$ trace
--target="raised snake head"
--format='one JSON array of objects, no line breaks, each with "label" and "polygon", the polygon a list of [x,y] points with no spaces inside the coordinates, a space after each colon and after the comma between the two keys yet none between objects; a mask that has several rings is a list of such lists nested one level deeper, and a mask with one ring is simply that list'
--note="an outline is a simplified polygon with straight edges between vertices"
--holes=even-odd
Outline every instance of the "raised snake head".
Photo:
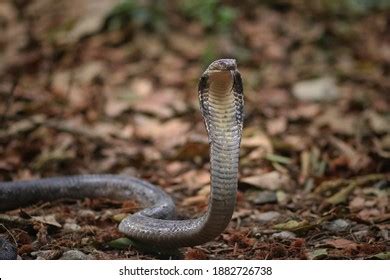
[{"label": "raised snake head", "polygon": [[207,71],[226,71],[237,70],[237,66],[236,61],[235,59],[220,59],[211,63],[207,69]]}]

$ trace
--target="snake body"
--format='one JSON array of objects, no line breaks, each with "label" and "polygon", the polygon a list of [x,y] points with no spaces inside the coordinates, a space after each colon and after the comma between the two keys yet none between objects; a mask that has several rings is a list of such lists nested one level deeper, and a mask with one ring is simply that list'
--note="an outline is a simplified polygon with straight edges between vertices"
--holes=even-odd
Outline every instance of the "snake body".
[{"label": "snake body", "polygon": [[51,201],[63,198],[81,199],[87,197],[105,197],[117,199],[135,198],[146,208],[136,213],[128,216],[119,224],[119,231],[140,244],[157,249],[168,249],[198,245],[214,239],[226,228],[231,219],[235,205],[237,187],[239,154],[243,121],[243,90],[241,77],[234,59],[219,59],[210,64],[201,77],[198,86],[198,91],[200,107],[208,134],[210,146],[210,170],[211,190],[207,212],[195,219],[181,220],[175,219],[175,206],[171,198],[159,188],[145,181],[133,177],[114,175],[92,175],[70,176],[24,181],[6,182],[0,183],[0,211],[26,206],[41,201]]}]

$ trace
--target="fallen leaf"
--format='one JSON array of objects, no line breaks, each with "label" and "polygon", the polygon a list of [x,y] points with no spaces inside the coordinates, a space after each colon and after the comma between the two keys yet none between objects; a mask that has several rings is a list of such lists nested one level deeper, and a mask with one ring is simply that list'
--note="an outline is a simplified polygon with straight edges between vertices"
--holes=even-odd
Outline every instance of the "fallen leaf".
[{"label": "fallen leaf", "polygon": [[151,140],[155,143],[157,148],[165,152],[178,145],[184,143],[186,138],[186,134],[190,128],[190,124],[187,122],[185,122],[178,118],[163,122],[156,120],[156,119],[139,116],[135,118],[136,124],[134,133],[139,137],[144,139]]},{"label": "fallen leaf", "polygon": [[75,82],[79,83],[80,85],[84,85],[90,83],[97,77],[103,77],[106,75],[107,67],[102,61],[96,61],[91,61],[83,64],[74,70],[74,76]]},{"label": "fallen leaf", "polygon": [[192,134],[190,136],[186,138],[185,143],[178,148],[177,152],[173,157],[174,159],[183,160],[193,160],[197,158],[199,158],[203,159],[208,157],[209,153],[209,144],[207,136]]},{"label": "fallen leaf", "polygon": [[386,251],[388,252],[382,252],[377,254],[370,257],[370,259],[375,259],[386,260],[390,260],[390,251]]},{"label": "fallen leaf", "polygon": [[325,243],[337,249],[338,249],[357,250],[358,246],[358,244],[352,241],[345,239],[339,238],[341,239],[327,240]]},{"label": "fallen leaf", "polygon": [[264,134],[260,132],[259,132],[254,128],[247,128],[249,129],[244,129],[241,145],[244,148],[257,148],[261,147],[267,153],[272,153],[273,151],[272,143],[270,139]]},{"label": "fallen leaf", "polygon": [[204,170],[189,170],[180,176],[184,184],[190,189],[194,190],[198,190],[206,185],[210,183],[210,174],[208,171]]},{"label": "fallen leaf", "polygon": [[239,181],[241,183],[245,183],[258,188],[265,189],[273,191],[288,188],[292,182],[291,181],[291,180],[288,176],[277,171],[273,171],[271,172],[259,175],[252,176],[244,178]]},{"label": "fallen leaf", "polygon": [[329,107],[324,113],[320,115],[315,118],[310,126],[310,129],[315,129],[315,130],[319,129],[323,127],[328,127],[332,132],[344,135],[349,135],[351,136],[355,134],[357,129],[358,124],[356,116],[350,114],[346,115],[341,113],[338,108],[334,107]]},{"label": "fallen leaf", "polygon": [[290,220],[290,221],[284,223],[280,223],[273,226],[274,229],[283,231],[287,231],[298,232],[305,231],[313,227],[307,220],[298,221],[294,220]]},{"label": "fallen leaf", "polygon": [[372,110],[367,110],[364,114],[367,119],[372,130],[376,133],[390,133],[390,118],[381,115]]},{"label": "fallen leaf", "polygon": [[271,135],[277,135],[282,133],[285,132],[285,131],[287,127],[287,119],[284,117],[279,117],[279,118],[268,120],[267,120],[266,124],[267,132]]},{"label": "fallen leaf", "polygon": [[360,210],[364,208],[365,200],[364,198],[357,196],[352,199],[349,204],[349,208],[353,211],[355,211]]},{"label": "fallen leaf", "polygon": [[156,92],[145,97],[141,98],[134,102],[132,106],[133,109],[139,112],[150,114],[158,117],[162,119],[170,118],[177,112],[181,113],[185,111],[187,107],[185,105],[183,101],[179,98],[179,94],[176,90],[170,89],[164,89]]},{"label": "fallen leaf", "polygon": [[358,171],[365,168],[371,163],[371,159],[366,154],[357,151],[345,142],[332,136],[330,138],[330,143],[331,143],[345,155],[348,161],[348,165],[352,170],[357,171]]},{"label": "fallen leaf", "polygon": [[[117,5],[117,2],[112,0],[103,0],[97,1],[91,0],[87,0],[82,2],[78,2],[77,6],[70,10],[77,11],[78,16],[72,18],[76,21],[70,30],[66,33],[65,38],[66,43],[76,43],[79,39],[96,32],[100,30],[105,22],[106,18],[111,10]],[[68,16],[72,15],[70,11],[68,11]]]},{"label": "fallen leaf", "polygon": [[204,40],[200,40],[194,39],[192,35],[176,32],[170,32],[167,35],[168,42],[172,48],[174,50],[189,59],[199,59],[199,58],[203,53],[206,48],[206,43]]},{"label": "fallen leaf", "polygon": [[133,243],[130,239],[129,239],[125,237],[121,238],[120,238],[110,241],[108,244],[109,246],[115,249],[125,249],[134,244]]},{"label": "fallen leaf", "polygon": [[61,229],[62,225],[58,223],[55,217],[55,215],[48,215],[46,216],[31,216],[32,220],[37,221],[44,224],[50,225]]},{"label": "fallen leaf", "polygon": [[289,197],[286,193],[287,192],[281,191],[283,190],[279,190],[275,192],[277,193],[276,194],[277,200],[279,205],[286,205],[288,201]]},{"label": "fallen leaf", "polygon": [[114,221],[120,223],[123,219],[127,217],[129,215],[126,213],[118,213],[120,214],[113,215],[112,218]]},{"label": "fallen leaf", "polygon": [[322,249],[318,249],[310,252],[308,252],[308,258],[311,260],[322,259],[327,257],[328,256],[327,249],[323,248]]},{"label": "fallen leaf", "polygon": [[11,126],[8,129],[0,130],[0,139],[4,139],[12,137],[16,137],[22,134],[31,132],[43,122],[45,121],[45,117],[41,115],[33,115],[35,116],[28,118],[30,119],[24,119],[16,122]]},{"label": "fallen leaf", "polygon": [[288,119],[291,120],[306,120],[310,121],[314,119],[319,115],[321,111],[321,107],[319,104],[311,103],[302,103],[288,111]]},{"label": "fallen leaf", "polygon": [[278,163],[285,164],[287,165],[291,163],[291,159],[287,157],[275,154],[267,154],[265,158],[270,161],[273,162]]},{"label": "fallen leaf", "polygon": [[184,257],[185,260],[203,260],[208,259],[208,255],[204,252],[201,250],[197,248],[190,248],[186,250]]},{"label": "fallen leaf", "polygon": [[129,109],[131,107],[131,103],[126,100],[122,100],[117,98],[109,98],[106,104],[105,105],[105,112],[108,117],[114,118],[119,116]]},{"label": "fallen leaf", "polygon": [[204,195],[198,195],[196,196],[188,197],[183,200],[181,204],[184,206],[190,206],[194,205],[205,206],[207,205],[207,197]]},{"label": "fallen leaf", "polygon": [[374,139],[374,144],[375,150],[377,153],[379,155],[384,158],[389,159],[390,157],[390,134],[387,134],[380,139]]},{"label": "fallen leaf", "polygon": [[346,202],[349,196],[355,188],[356,186],[356,184],[352,183],[346,187],[342,188],[341,190],[330,197],[326,199],[327,202],[334,205]]},{"label": "fallen leaf", "polygon": [[381,216],[381,212],[377,209],[375,208],[371,208],[373,209],[364,209],[360,211],[357,215],[360,219],[365,220],[363,221],[371,222],[376,218]]}]

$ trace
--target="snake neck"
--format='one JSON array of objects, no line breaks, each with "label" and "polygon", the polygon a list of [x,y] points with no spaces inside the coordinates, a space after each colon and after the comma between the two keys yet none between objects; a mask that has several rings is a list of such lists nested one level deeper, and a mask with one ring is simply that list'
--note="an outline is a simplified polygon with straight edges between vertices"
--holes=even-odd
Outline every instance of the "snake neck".
[{"label": "snake neck", "polygon": [[209,78],[208,106],[208,116],[205,121],[208,128],[210,147],[210,154],[211,192],[209,206],[207,212],[203,217],[203,226],[200,232],[202,236],[209,237],[218,235],[225,229],[229,222],[233,213],[236,199],[238,172],[239,151],[241,132],[240,126],[237,120],[235,98],[232,90],[233,82],[231,71],[224,71],[211,74]]}]

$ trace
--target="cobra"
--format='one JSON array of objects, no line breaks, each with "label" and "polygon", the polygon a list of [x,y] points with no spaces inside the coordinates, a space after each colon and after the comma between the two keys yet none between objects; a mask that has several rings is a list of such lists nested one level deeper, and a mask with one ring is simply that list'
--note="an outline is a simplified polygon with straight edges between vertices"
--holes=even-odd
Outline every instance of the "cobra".
[{"label": "cobra", "polygon": [[211,63],[199,79],[198,92],[200,107],[208,135],[210,148],[210,182],[211,188],[207,211],[198,218],[183,220],[175,220],[175,206],[172,199],[164,191],[148,182],[132,177],[116,175],[92,175],[68,176],[25,181],[5,182],[0,183],[0,211],[22,207],[42,201],[51,201],[63,198],[77,199],[103,197],[122,200],[127,199],[136,199],[144,208],[140,211],[123,219],[119,225],[119,231],[127,236],[138,244],[157,249],[169,249],[199,245],[214,239],[225,230],[231,219],[235,206],[238,176],[239,153],[243,123],[243,89],[241,76],[237,69],[236,61],[232,59],[220,59]]}]

